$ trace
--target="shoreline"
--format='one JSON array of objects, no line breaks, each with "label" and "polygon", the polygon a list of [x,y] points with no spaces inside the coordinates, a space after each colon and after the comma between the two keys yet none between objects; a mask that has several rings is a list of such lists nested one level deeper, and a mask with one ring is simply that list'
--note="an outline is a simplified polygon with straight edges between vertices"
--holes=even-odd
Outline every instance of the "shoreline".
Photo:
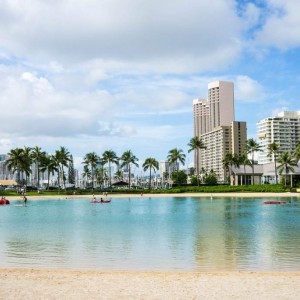
[{"label": "shoreline", "polygon": [[66,270],[8,269],[0,269],[0,280],[3,287],[0,291],[0,299],[298,299],[300,292],[300,272],[241,272],[237,271],[229,272],[168,272],[124,271]]},{"label": "shoreline", "polygon": [[[264,198],[268,198],[272,197],[281,198],[279,197],[288,198],[295,197],[300,198],[300,193],[293,192],[277,193],[234,193],[228,192],[230,193],[177,193],[171,194],[173,193],[159,194],[154,193],[152,194],[142,194],[144,195],[136,194],[108,194],[108,196],[104,196],[101,194],[95,194],[96,198],[139,198],[168,198],[172,197],[176,198],[180,197],[185,198],[183,197],[196,198],[220,198],[224,197],[241,198],[251,198],[255,197]],[[41,195],[43,194],[35,196],[26,196],[32,200],[47,200],[51,199],[64,200],[86,199],[92,197],[92,193],[91,195]],[[23,197],[21,196],[6,196],[7,199],[12,200],[19,200]]]}]

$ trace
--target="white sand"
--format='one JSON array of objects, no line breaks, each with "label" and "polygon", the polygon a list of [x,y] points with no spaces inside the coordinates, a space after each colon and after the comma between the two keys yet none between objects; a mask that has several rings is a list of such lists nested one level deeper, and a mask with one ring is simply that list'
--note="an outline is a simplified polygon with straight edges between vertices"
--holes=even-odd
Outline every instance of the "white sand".
[{"label": "white sand", "polygon": [[250,299],[300,299],[300,272],[274,273],[240,272],[208,273],[148,272],[110,272],[88,271],[44,270],[0,270],[0,280],[1,284],[0,299],[116,299]]}]

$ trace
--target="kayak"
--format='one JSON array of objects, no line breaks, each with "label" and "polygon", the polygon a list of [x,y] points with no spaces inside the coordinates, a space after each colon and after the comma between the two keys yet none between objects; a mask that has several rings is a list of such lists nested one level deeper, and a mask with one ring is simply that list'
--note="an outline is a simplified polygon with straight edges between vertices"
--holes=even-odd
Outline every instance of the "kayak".
[{"label": "kayak", "polygon": [[112,201],[109,199],[106,199],[102,200],[93,200],[89,203],[95,204],[102,203],[109,203]]},{"label": "kayak", "polygon": [[0,201],[0,205],[6,205],[10,204],[10,201],[7,199],[1,199]]},{"label": "kayak", "polygon": [[286,201],[265,201],[264,204],[286,204]]}]

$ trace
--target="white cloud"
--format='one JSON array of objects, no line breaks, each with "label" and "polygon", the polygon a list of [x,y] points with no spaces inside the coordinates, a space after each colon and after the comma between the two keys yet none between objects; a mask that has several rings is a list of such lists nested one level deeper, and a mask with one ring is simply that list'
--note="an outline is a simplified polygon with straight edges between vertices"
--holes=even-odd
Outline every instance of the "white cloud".
[{"label": "white cloud", "polygon": [[267,3],[268,13],[266,17],[265,23],[263,25],[261,30],[257,32],[256,39],[257,43],[266,46],[271,46],[277,48],[281,50],[285,50],[293,48],[300,46],[300,34],[299,36],[300,22],[299,14],[300,8],[300,2],[297,0],[267,0],[266,3]]},{"label": "white cloud", "polygon": [[36,61],[44,60],[57,61],[61,63],[79,63],[97,59],[101,59],[113,65],[118,64],[124,65],[133,69],[174,71],[187,70],[203,70],[214,67],[219,68],[236,58],[240,50],[241,21],[235,14],[235,3],[231,0],[200,1],[196,0],[178,1],[148,1],[122,0],[98,1],[94,0],[84,1],[44,1],[32,0],[29,4],[20,0],[1,0],[0,23],[0,45],[17,56],[21,55]]},{"label": "white cloud", "polygon": [[264,96],[263,87],[255,80],[249,77],[244,75],[239,75],[241,76],[237,76],[235,86],[235,97],[237,101],[248,102],[258,102],[262,100]]}]

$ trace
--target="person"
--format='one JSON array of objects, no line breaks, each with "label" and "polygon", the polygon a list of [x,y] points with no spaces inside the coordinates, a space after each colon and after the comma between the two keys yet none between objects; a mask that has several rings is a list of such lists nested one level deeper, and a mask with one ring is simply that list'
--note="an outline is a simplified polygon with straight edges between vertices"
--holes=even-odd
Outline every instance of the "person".
[{"label": "person", "polygon": [[105,202],[104,201],[103,198],[100,199],[101,203]]},{"label": "person", "polygon": [[24,202],[24,206],[27,206],[27,198],[25,194],[23,198]]}]

